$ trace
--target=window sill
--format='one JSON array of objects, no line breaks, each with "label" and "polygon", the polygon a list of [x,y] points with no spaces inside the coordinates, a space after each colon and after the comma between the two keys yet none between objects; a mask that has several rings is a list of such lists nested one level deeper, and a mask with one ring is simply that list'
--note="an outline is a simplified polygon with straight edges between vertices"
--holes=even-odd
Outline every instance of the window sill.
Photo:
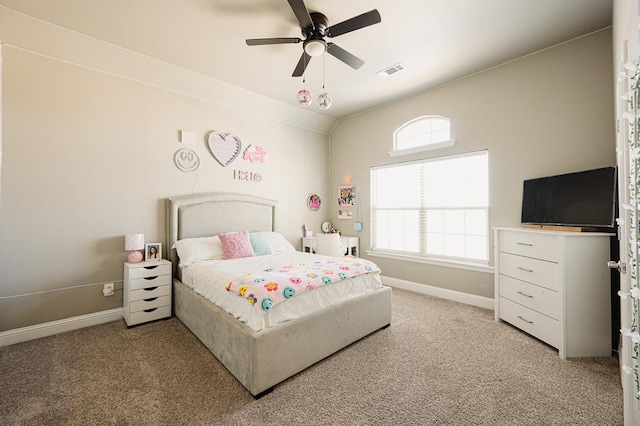
[{"label": "window sill", "polygon": [[413,154],[438,149],[450,147],[455,145],[455,139],[448,140],[417,147],[403,149],[391,151],[387,153],[391,157],[396,157],[400,156]]},{"label": "window sill", "polygon": [[488,264],[484,264],[461,261],[430,258],[405,254],[394,253],[377,251],[378,250],[366,250],[367,255],[373,257],[377,257],[396,260],[427,264],[438,266],[467,270],[484,273],[494,274],[494,268]]}]

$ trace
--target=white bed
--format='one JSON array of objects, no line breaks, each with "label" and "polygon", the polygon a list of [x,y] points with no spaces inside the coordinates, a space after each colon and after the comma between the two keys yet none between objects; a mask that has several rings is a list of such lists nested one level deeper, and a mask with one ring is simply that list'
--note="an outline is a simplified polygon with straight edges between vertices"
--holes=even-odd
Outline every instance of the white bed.
[{"label": "white bed", "polygon": [[[167,202],[167,237],[168,257],[174,265],[174,313],[255,397],[265,394],[275,385],[361,338],[391,323],[391,289],[383,286],[371,281],[366,285],[356,282],[357,295],[345,297],[338,290],[338,302],[329,302],[327,306],[302,316],[277,313],[276,309],[288,312],[280,307],[310,294],[324,289],[310,291],[274,307],[272,315],[266,315],[266,323],[241,322],[236,317],[210,301],[192,289],[192,277],[196,271],[185,267],[186,285],[182,282],[183,273],[176,250],[171,249],[178,240],[216,235],[221,233],[245,230],[252,232],[276,230],[276,201],[242,194],[212,193],[169,198]],[[199,262],[196,269],[203,267]]]}]

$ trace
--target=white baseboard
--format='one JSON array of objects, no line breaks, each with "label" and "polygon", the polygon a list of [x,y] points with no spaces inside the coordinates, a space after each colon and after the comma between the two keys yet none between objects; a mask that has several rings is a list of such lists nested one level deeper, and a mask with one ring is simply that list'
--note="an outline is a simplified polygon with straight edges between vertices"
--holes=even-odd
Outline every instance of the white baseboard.
[{"label": "white baseboard", "polygon": [[52,335],[81,328],[113,321],[123,318],[123,308],[113,309],[94,313],[50,322],[6,331],[0,333],[0,346],[6,346],[22,342]]},{"label": "white baseboard", "polygon": [[457,291],[403,280],[389,277],[381,276],[383,284],[394,287],[419,293],[441,298],[463,303],[488,309],[494,310],[494,299],[490,298]]}]

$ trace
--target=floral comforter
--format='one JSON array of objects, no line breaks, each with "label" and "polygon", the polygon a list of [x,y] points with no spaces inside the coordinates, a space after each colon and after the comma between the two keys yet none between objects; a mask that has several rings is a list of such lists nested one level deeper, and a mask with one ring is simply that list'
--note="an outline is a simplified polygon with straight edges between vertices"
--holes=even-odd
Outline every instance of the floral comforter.
[{"label": "floral comforter", "polygon": [[335,282],[358,276],[363,274],[380,273],[379,267],[373,262],[359,258],[338,258],[323,256],[311,256],[308,261],[295,264],[276,264],[271,267],[265,268],[257,272],[248,270],[228,282],[226,290],[246,299],[260,314],[264,314],[278,303],[320,286],[330,285]]}]

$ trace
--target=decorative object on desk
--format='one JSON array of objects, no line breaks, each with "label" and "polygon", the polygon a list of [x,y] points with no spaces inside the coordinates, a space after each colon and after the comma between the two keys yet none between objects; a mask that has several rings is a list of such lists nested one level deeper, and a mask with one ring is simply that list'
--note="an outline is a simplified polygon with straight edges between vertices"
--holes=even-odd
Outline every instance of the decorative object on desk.
[{"label": "decorative object on desk", "polygon": [[340,234],[336,233],[332,233],[328,234],[320,234],[316,236],[316,254],[337,257],[342,257],[344,253],[341,242]]},{"label": "decorative object on desk", "polygon": [[322,230],[325,234],[330,232],[332,228],[331,223],[328,221],[326,221],[322,223],[321,228]]},{"label": "decorative object on desk", "polygon": [[253,163],[258,162],[266,163],[266,157],[267,153],[262,147],[249,145],[245,151],[243,155],[243,159],[249,161]]},{"label": "decorative object on desk", "polygon": [[144,240],[144,234],[125,234],[125,250],[130,252],[126,260],[130,263],[140,263],[143,259],[143,255],[139,250],[145,249]]},{"label": "decorative object on desk", "polygon": [[313,231],[309,230],[307,226],[308,225],[303,225],[303,237],[312,237],[313,235]]},{"label": "decorative object on desk", "polygon": [[207,135],[207,143],[210,151],[213,156],[221,165],[225,167],[232,163],[238,156],[242,148],[242,144],[239,138],[231,133],[226,135],[220,132],[212,131]]},{"label": "decorative object on desk", "polygon": [[200,162],[199,157],[197,153],[190,149],[182,149],[177,151],[174,157],[174,162],[180,171],[187,173],[195,171],[199,168]]},{"label": "decorative object on desk", "polygon": [[343,185],[339,186],[338,203],[339,207],[350,206],[355,206],[355,185]]},{"label": "decorative object on desk", "polygon": [[307,201],[307,206],[309,210],[315,212],[319,210],[322,202],[320,197],[317,193],[313,193],[308,196]]},{"label": "decorative object on desk", "polygon": [[338,210],[338,218],[341,219],[352,219],[353,217],[352,211]]},{"label": "decorative object on desk", "polygon": [[355,195],[356,211],[356,216],[355,221],[353,224],[353,230],[357,232],[363,231],[362,230],[362,222],[360,206],[360,196],[358,192],[356,191]]},{"label": "decorative object on desk", "polygon": [[145,260],[149,261],[150,260],[158,260],[162,259],[162,244],[160,243],[147,243],[149,244],[145,244]]}]

